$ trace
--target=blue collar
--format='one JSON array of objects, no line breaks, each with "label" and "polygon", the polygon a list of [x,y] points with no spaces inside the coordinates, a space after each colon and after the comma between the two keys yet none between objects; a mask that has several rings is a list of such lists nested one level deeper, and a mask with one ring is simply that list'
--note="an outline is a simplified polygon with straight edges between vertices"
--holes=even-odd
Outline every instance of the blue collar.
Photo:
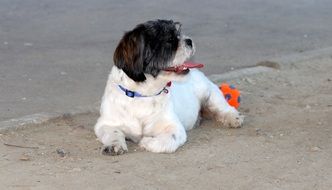
[{"label": "blue collar", "polygon": [[120,88],[124,93],[125,91],[125,95],[131,98],[138,97],[150,97],[159,95],[164,92],[164,93],[168,93],[168,91],[167,87],[170,87],[171,86],[171,82],[168,82],[166,86],[159,92],[154,95],[149,96],[143,95],[137,92],[129,90],[120,85],[117,86]]}]

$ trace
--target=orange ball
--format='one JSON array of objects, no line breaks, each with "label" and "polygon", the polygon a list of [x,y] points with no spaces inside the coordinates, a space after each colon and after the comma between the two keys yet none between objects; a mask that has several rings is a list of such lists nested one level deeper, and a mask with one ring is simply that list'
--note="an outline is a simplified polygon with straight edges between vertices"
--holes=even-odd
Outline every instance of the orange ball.
[{"label": "orange ball", "polygon": [[236,108],[238,108],[240,104],[241,98],[240,99],[240,94],[239,90],[238,90],[232,85],[230,85],[226,83],[222,83],[219,87],[219,88],[223,94],[225,98],[229,104],[230,105]]}]

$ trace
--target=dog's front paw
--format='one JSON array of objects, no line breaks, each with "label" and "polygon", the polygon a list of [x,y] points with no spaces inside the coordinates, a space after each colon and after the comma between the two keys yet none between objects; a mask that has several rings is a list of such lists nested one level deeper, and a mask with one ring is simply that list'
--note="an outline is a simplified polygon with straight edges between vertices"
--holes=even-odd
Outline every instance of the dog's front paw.
[{"label": "dog's front paw", "polygon": [[114,143],[114,144],[107,146],[103,146],[101,150],[101,153],[104,155],[109,155],[114,156],[121,155],[127,152],[128,152],[128,150],[126,144],[122,145],[119,143]]},{"label": "dog's front paw", "polygon": [[179,143],[175,141],[175,135],[168,137],[167,136],[159,137],[143,137],[139,144],[140,147],[148,151],[158,153],[170,153],[175,152],[178,147],[179,147]]},{"label": "dog's front paw", "polygon": [[163,152],[163,147],[162,147],[160,142],[159,144],[155,137],[144,137],[144,139],[143,137],[139,143],[139,145],[142,149],[146,149],[145,150],[157,153]]},{"label": "dog's front paw", "polygon": [[230,127],[233,128],[238,128],[242,127],[243,122],[244,118],[244,116],[239,113],[239,112],[235,110],[235,111],[223,113],[217,120],[219,122],[224,126]]}]

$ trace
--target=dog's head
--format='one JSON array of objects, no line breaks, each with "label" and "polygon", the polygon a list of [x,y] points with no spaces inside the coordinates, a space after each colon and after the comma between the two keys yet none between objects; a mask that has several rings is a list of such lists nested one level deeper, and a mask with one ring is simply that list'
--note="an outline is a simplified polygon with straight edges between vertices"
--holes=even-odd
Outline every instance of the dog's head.
[{"label": "dog's head", "polygon": [[[114,55],[114,64],[121,69],[133,80],[137,82],[142,82],[146,80],[145,74],[149,74],[155,77],[162,71],[168,68],[173,68],[179,66],[185,62],[188,58],[194,54],[194,45],[191,39],[181,34],[181,24],[177,22],[173,22],[172,20],[157,20],[153,21],[150,21],[137,25],[132,31],[126,32],[116,48]],[[185,69],[177,74],[184,74],[189,72],[189,69]]]}]

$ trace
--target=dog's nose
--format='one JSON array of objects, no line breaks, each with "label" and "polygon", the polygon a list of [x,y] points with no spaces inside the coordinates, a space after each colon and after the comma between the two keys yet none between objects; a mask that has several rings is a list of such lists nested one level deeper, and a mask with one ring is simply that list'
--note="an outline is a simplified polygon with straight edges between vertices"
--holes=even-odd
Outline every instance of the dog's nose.
[{"label": "dog's nose", "polygon": [[192,48],[193,47],[192,40],[190,39],[185,39],[185,41],[186,45]]}]

